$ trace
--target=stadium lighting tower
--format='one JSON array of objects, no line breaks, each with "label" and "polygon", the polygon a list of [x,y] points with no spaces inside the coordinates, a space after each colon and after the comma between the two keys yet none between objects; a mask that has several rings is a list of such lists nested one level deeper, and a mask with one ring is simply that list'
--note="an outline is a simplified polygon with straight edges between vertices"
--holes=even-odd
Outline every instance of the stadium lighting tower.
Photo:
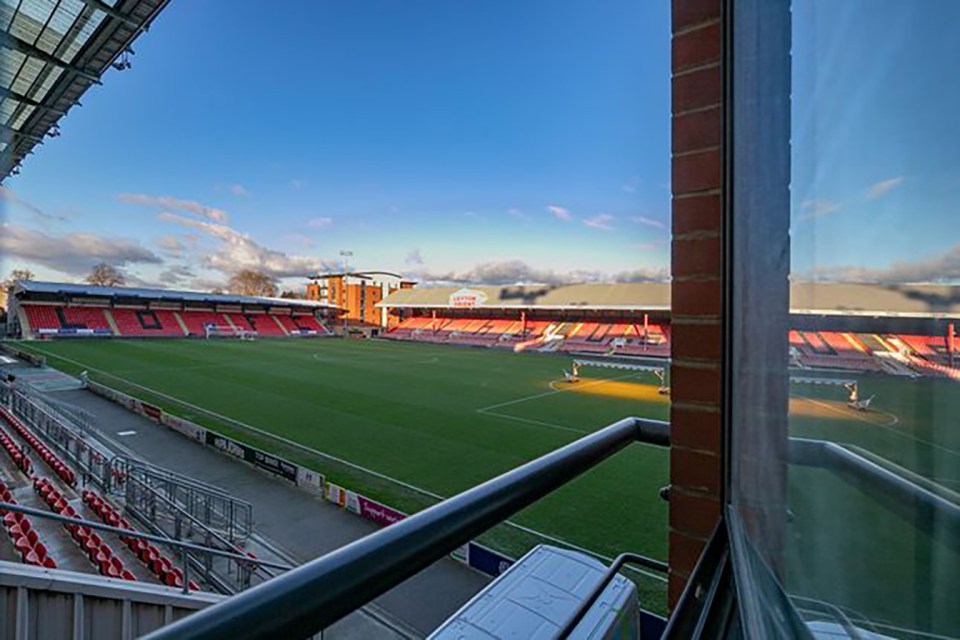
[{"label": "stadium lighting tower", "polygon": [[340,250],[339,254],[343,259],[343,269],[344,273],[349,272],[349,258],[353,256],[354,252],[351,250]]}]

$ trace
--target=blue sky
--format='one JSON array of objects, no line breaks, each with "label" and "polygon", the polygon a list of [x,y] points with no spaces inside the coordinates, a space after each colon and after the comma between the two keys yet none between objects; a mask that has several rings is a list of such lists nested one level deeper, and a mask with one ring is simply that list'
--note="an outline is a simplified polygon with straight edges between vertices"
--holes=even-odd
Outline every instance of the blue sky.
[{"label": "blue sky", "polygon": [[[270,12],[262,1],[174,2],[136,44],[132,70],[109,73],[61,123],[62,133],[26,160],[21,175],[6,181],[3,271],[26,264],[43,278],[75,280],[101,259],[122,265],[137,283],[202,289],[220,285],[236,267],[260,267],[292,285],[351,250],[353,267],[397,270],[428,281],[516,281],[627,280],[666,276],[669,269],[669,2],[524,0],[301,2]],[[837,8],[832,2],[801,2],[795,9],[793,271],[856,278],[899,277],[890,266],[897,261],[918,262],[937,272],[955,249],[960,170],[957,144],[960,89],[926,61],[957,59],[958,45],[948,34],[960,7],[946,0],[939,15]]]},{"label": "blue sky", "polygon": [[960,280],[960,84],[943,76],[960,61],[960,38],[956,38],[956,25],[960,20],[960,4],[952,0],[860,0],[856,2],[801,0],[793,6],[792,199],[793,203],[792,246],[793,271],[840,279],[899,281]]}]

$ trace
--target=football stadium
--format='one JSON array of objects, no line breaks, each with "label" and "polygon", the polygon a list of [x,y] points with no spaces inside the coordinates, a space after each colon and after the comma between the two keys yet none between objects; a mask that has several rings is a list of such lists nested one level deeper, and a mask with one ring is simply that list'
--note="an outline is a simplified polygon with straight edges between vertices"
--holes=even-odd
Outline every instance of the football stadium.
[{"label": "football stadium", "polygon": [[[0,0],[0,206],[0,257],[11,269],[0,296],[0,639],[417,638],[931,640],[960,638],[960,276],[954,239],[955,149],[935,123],[953,122],[960,95],[903,62],[960,55],[948,32],[916,42],[916,34],[956,23],[901,0],[837,8],[814,0],[672,0],[669,10],[620,6],[618,12],[671,23],[658,50],[670,72],[634,96],[620,86],[635,73],[634,33],[592,4],[510,6],[497,16],[439,3],[417,9],[315,3],[265,15],[262,3],[231,3],[228,8],[163,0]],[[662,138],[635,137],[600,102],[643,108],[662,97]],[[636,146],[664,155],[664,174],[634,175]],[[172,146],[150,158],[132,123]],[[525,91],[551,97],[528,112],[512,101]],[[590,199],[583,179],[616,193]],[[651,213],[659,197],[671,211],[666,222]],[[76,121],[78,135],[45,146]],[[115,76],[142,61],[149,75]],[[445,164],[465,173],[433,182]],[[386,113],[380,86],[401,116]]]},{"label": "football stadium", "polygon": [[[324,302],[276,300],[24,281],[13,286],[9,333],[22,336],[16,347],[46,363],[37,371],[17,371],[33,387],[59,388],[62,378],[45,379],[52,367],[80,385],[134,397],[141,411],[160,411],[317,472],[329,500],[349,491],[374,500],[398,515],[414,513],[616,421],[625,414],[665,421],[669,417],[670,289],[661,284],[550,287],[404,288],[378,302],[389,318],[378,339],[359,337],[354,324],[340,322],[346,311]],[[960,409],[960,368],[954,364],[953,319],[960,317],[960,304],[929,317],[909,300],[958,295],[948,287],[913,287],[898,305],[879,286],[796,286],[789,343],[791,367],[790,436],[842,443],[897,474],[915,479],[954,499],[960,486],[960,468],[954,462],[960,443],[949,417]],[[665,448],[646,446],[627,450],[478,539],[487,547],[512,561],[540,542],[559,544],[609,560],[623,549],[642,549],[654,558],[667,559],[667,503],[658,494],[669,485],[670,456]],[[796,507],[821,511],[799,521],[828,527],[844,551],[836,560],[852,576],[850,583],[796,585],[800,591],[821,594],[858,588],[860,567],[882,561],[885,571],[912,581],[910,565],[889,551],[888,540],[858,540],[842,521],[832,522],[833,506],[804,498],[835,491],[837,482],[812,468],[790,477]],[[915,603],[878,599],[877,593],[854,593],[852,609],[872,612],[880,601],[887,617],[909,628]],[[632,572],[644,602],[659,612],[666,609],[666,583],[654,572]],[[898,543],[941,558],[945,571],[960,570],[959,555],[918,535],[897,537]],[[848,514],[872,530],[903,526],[862,498],[862,511]],[[916,334],[917,325],[940,327],[941,335]],[[918,407],[912,400],[919,394],[932,400]],[[930,594],[946,604],[953,594]],[[812,535],[799,527],[791,535]]]}]

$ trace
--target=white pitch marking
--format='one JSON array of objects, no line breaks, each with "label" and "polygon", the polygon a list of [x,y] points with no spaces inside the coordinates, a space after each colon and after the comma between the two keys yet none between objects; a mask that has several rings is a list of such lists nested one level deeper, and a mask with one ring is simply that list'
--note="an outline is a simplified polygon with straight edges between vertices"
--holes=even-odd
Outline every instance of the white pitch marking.
[{"label": "white pitch marking", "polygon": [[514,416],[481,409],[475,410],[479,414],[508,419],[535,425],[582,434],[590,433],[590,431],[583,430],[556,424],[552,423]]},{"label": "white pitch marking", "polygon": [[[236,424],[247,430],[278,441],[318,456],[332,460],[419,493],[441,501],[447,499],[443,496],[337,457],[312,448],[231,418],[178,399],[133,382],[124,380],[106,371],[93,367],[74,359],[59,355],[41,348],[31,345],[31,349],[100,373],[162,397],[175,401],[183,405]],[[551,535],[543,533],[507,519],[503,524],[512,528],[524,531],[579,551],[583,551],[608,563],[612,563],[614,558],[592,551]],[[635,570],[661,582],[666,582],[666,578],[657,574],[653,574],[641,569]],[[126,448],[116,443],[121,448]]]},{"label": "white pitch marking", "polygon": [[116,435],[122,437],[133,435],[137,433],[135,430],[127,430],[125,431],[117,432]]},{"label": "white pitch marking", "polygon": [[565,393],[588,387],[632,377],[636,377],[641,374],[635,373],[625,375],[607,379],[603,379],[578,385],[577,387],[568,389],[556,389],[551,386],[551,390],[512,400],[480,408],[476,411],[487,411],[544,397],[561,393]]},{"label": "white pitch marking", "polygon": [[[868,424],[882,428],[902,437],[921,443],[955,456],[960,456],[960,451],[955,450],[921,438],[905,433],[901,430],[893,428],[894,423],[886,424],[868,420],[859,415],[854,414],[856,418]],[[846,416],[847,413],[820,401],[814,399],[806,396],[798,396],[834,412]],[[887,414],[892,416],[894,414]]]}]

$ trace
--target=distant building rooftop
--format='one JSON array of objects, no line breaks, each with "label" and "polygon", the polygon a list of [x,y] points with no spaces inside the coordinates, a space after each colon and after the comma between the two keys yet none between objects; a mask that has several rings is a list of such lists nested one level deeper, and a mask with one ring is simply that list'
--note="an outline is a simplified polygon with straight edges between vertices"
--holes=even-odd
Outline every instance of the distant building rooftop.
[{"label": "distant building rooftop", "polygon": [[349,272],[339,272],[323,273],[308,277],[312,280],[320,280],[328,278],[343,277],[352,277],[364,279],[375,279],[376,276],[386,276],[398,279],[403,282],[413,283],[415,281],[404,278],[402,275],[391,272],[383,271],[351,271]]}]

